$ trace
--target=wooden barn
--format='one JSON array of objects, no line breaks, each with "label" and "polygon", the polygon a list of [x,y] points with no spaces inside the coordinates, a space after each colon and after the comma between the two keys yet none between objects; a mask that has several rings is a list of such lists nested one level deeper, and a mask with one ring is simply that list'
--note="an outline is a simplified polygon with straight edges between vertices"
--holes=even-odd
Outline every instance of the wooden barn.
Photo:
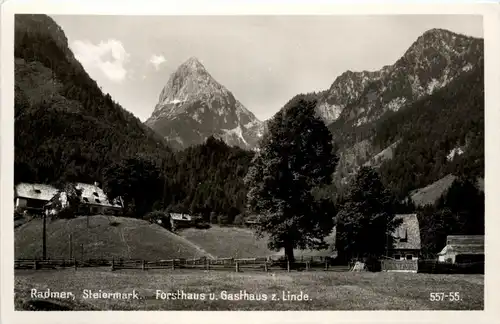
[{"label": "wooden barn", "polygon": [[447,239],[446,245],[441,252],[438,253],[438,262],[461,263],[484,262],[484,235],[449,235]]}]

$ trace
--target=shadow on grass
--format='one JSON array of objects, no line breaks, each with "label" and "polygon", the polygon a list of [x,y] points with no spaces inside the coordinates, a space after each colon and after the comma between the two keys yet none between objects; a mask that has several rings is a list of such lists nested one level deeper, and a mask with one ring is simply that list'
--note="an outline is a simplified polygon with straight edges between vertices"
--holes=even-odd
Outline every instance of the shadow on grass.
[{"label": "shadow on grass", "polygon": [[31,301],[27,301],[22,304],[22,310],[39,311],[68,311],[73,310],[73,308],[68,306],[57,303],[52,301],[40,300],[29,300]]}]

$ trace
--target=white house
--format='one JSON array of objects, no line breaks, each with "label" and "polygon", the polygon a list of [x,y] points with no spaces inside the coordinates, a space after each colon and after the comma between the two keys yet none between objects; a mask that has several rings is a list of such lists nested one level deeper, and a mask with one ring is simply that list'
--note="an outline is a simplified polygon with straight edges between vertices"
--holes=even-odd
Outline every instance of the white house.
[{"label": "white house", "polygon": [[44,206],[55,196],[58,191],[58,189],[50,185],[42,184],[19,183],[15,186],[14,190],[15,208],[18,209],[39,212],[43,211]]},{"label": "white house", "polygon": [[76,183],[76,189],[81,190],[81,204],[79,210],[80,213],[87,214],[115,213],[121,211],[123,207],[122,202],[120,198],[115,199],[114,201],[110,202],[107,196],[101,188],[97,182],[93,184],[80,183]]}]

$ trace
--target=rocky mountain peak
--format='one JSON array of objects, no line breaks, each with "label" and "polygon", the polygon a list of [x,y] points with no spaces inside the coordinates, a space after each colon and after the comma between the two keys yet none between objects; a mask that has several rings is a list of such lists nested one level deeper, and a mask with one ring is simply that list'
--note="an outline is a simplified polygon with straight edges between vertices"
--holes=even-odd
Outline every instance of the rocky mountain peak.
[{"label": "rocky mountain peak", "polygon": [[439,28],[435,28],[427,31],[417,38],[400,59],[392,65],[387,65],[376,71],[363,71],[359,72],[347,71],[337,77],[328,90],[322,93],[318,101],[318,111],[327,124],[340,118],[357,126],[376,119],[389,110],[396,111],[406,104],[432,93],[448,84],[456,77],[462,73],[471,70],[482,57],[483,45],[482,39],[470,37]]},{"label": "rocky mountain peak", "polygon": [[198,58],[194,56],[192,56],[182,64],[181,65],[179,68],[183,68],[188,69],[192,71],[201,71],[206,72],[206,70],[205,68]]},{"label": "rocky mountain peak", "polygon": [[166,85],[161,92],[159,99],[159,106],[172,103],[177,104],[196,98],[199,98],[205,96],[212,96],[218,94],[223,96],[227,95],[229,91],[215,80],[208,72],[200,61],[195,57],[191,57],[179,66],[175,72],[171,75]]},{"label": "rocky mountain peak", "polygon": [[160,94],[158,102],[151,117],[145,123],[163,136],[175,147],[183,148],[191,145],[203,143],[210,136],[215,136],[224,140],[229,144],[247,148],[253,148],[262,134],[262,123],[236,99],[230,91],[212,77],[197,57],[191,57],[180,65],[170,77]]}]

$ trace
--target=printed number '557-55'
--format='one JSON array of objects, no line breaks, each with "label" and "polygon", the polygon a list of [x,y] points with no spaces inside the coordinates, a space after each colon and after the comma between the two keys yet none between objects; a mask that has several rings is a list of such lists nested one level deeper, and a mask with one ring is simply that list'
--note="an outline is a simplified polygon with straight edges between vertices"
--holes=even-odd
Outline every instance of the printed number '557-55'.
[{"label": "printed number '557-55'", "polygon": [[430,293],[430,301],[459,301],[460,299],[460,293],[458,292],[450,292],[448,293]]}]

